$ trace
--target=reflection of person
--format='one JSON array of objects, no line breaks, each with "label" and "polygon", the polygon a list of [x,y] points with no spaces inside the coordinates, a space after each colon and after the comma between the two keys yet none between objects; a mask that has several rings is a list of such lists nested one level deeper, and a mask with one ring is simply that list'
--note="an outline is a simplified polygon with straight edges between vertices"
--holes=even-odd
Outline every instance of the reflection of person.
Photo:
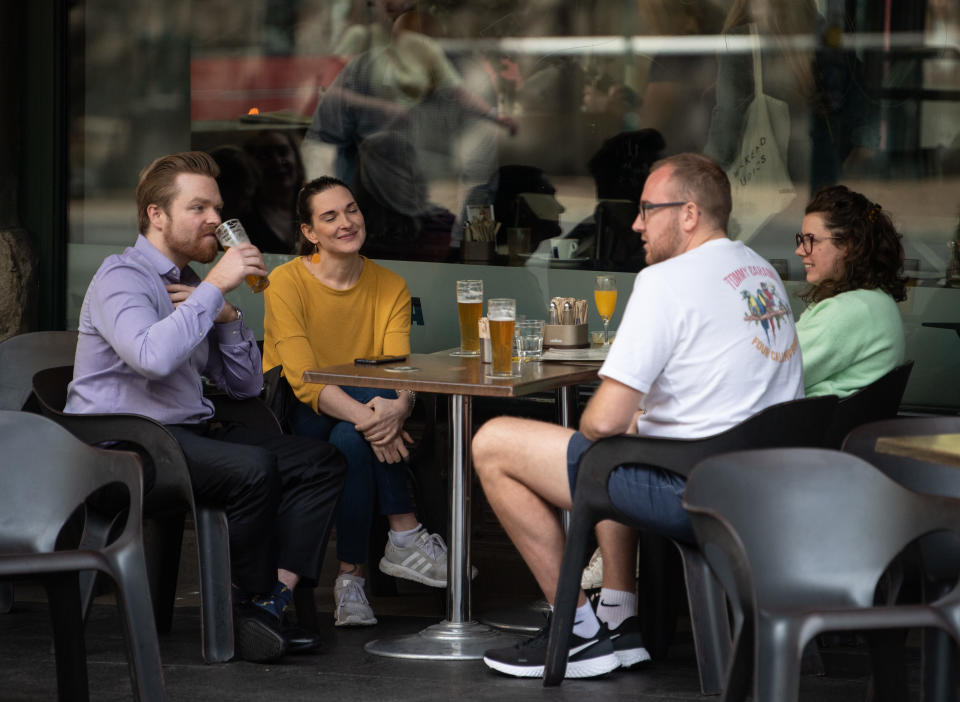
[{"label": "reflection of person", "polygon": [[905,279],[901,276],[904,253],[899,236],[886,212],[862,195],[839,185],[821,189],[807,205],[796,252],[803,262],[809,287],[800,297],[810,303],[796,323],[803,357],[804,380],[807,396],[835,394],[842,398],[878,379],[904,361],[905,343],[902,321],[896,303],[906,299]]},{"label": "reflection of person", "polygon": [[276,130],[262,130],[248,139],[241,148],[231,145],[218,146],[210,152],[221,170],[217,180],[224,202],[223,217],[240,219],[252,243],[264,253],[293,253],[299,238],[296,228],[295,206],[297,191],[305,179],[304,168],[295,140],[290,133]]},{"label": "reflection of person", "polygon": [[243,148],[252,158],[258,169],[258,181],[249,217],[243,221],[252,243],[265,252],[284,253],[293,253],[299,238],[296,229],[296,195],[305,178],[304,168],[297,146],[290,132],[263,130],[246,141]]},{"label": "reflection of person", "polygon": [[414,393],[303,383],[303,371],[381,354],[405,355],[410,353],[411,300],[407,286],[400,277],[359,254],[366,237],[365,223],[352,192],[339,180],[327,176],[309,182],[298,195],[298,212],[301,223],[301,256],[276,268],[270,276],[271,284],[265,292],[264,370],[279,366],[298,399],[289,421],[295,434],[327,438],[347,456],[348,474],[337,517],[337,551],[340,567],[334,590],[336,604],[335,625],[373,625],[377,621],[363,591],[374,494],[391,527],[380,569],[385,573],[438,587],[446,586],[446,547],[441,538],[422,527],[412,512],[403,463],[407,458],[409,437],[402,426],[413,408]]},{"label": "reflection of person", "polygon": [[[593,440],[626,432],[651,436],[697,438],[721,432],[767,406],[802,396],[801,364],[789,309],[771,311],[768,320],[778,319],[782,330],[769,345],[758,338],[757,320],[750,315],[740,293],[766,285],[785,301],[784,285],[769,264],[741,242],[730,241],[725,235],[731,204],[729,181],[718,165],[698,154],[680,154],[654,164],[643,188],[640,213],[634,224],[646,248],[647,267],[638,274],[619,329],[600,374],[602,382],[582,415],[580,431],[524,419],[500,417],[480,428],[473,441],[474,463],[488,499],[549,601],[553,602],[563,551],[563,533],[555,506],[570,510],[579,458]],[[566,672],[567,677],[591,677],[650,658],[642,643],[634,606],[636,535],[623,525],[603,521],[596,530],[605,562],[600,606],[596,615],[581,591]],[[615,505],[647,528],[685,542],[694,540],[689,519],[681,504],[685,480],[676,474],[641,465],[620,467],[610,478],[610,493]],[[514,647],[487,651],[484,660],[489,667],[517,676],[539,676],[543,671],[547,637],[542,633]]]},{"label": "reflection of person", "polygon": [[[822,35],[824,22],[812,0],[734,0],[724,25],[724,32],[734,35],[748,35],[750,24],[756,24],[760,36],[770,38],[778,48],[764,48],[761,52],[764,93],[789,105],[790,125],[786,164],[792,181],[798,184],[809,183],[815,188],[835,180],[845,159],[858,147],[869,147],[873,140],[870,101],[858,92],[859,67],[854,56],[845,53],[845,58],[796,46],[790,41]],[[754,96],[753,56],[750,51],[732,53],[721,52],[718,58],[716,97],[705,153],[726,167],[735,159],[744,127],[744,116]]]},{"label": "reflection of person", "polygon": [[[414,144],[427,172],[455,172],[453,152],[457,139],[473,121],[484,119],[515,132],[517,126],[511,117],[501,115],[480,96],[467,89],[461,76],[434,39],[418,31],[410,31],[401,20],[403,8],[391,0],[381,0],[394,24],[390,42],[385,46],[378,46],[356,56],[344,68],[319,101],[306,136],[308,142],[329,144],[337,148],[335,175],[350,185],[355,183],[358,145],[366,138],[377,131],[399,131]],[[482,167],[482,158],[476,155],[466,160],[471,167]],[[485,173],[466,174],[473,180],[486,180]]]},{"label": "reflection of person", "polygon": [[643,244],[629,228],[636,217],[639,196],[651,165],[659,159],[665,146],[663,138],[655,129],[645,129],[620,133],[606,140],[586,165],[595,182],[597,202],[593,218],[576,226],[570,236],[580,241],[580,249],[595,253],[595,265],[605,270],[639,270],[643,265]]},{"label": "reflection of person", "polygon": [[452,213],[428,200],[429,190],[426,176],[420,166],[417,153],[410,141],[400,134],[393,132],[379,132],[366,138],[359,147],[360,165],[355,191],[358,203],[366,221],[368,234],[363,251],[370,258],[401,260],[409,259],[442,261],[447,258],[454,217]]},{"label": "reflection of person", "polygon": [[344,460],[329,443],[309,438],[264,435],[258,427],[211,421],[214,405],[201,395],[202,377],[211,380],[233,398],[258,396],[263,384],[260,356],[254,335],[244,324],[239,310],[225,301],[223,295],[240,285],[246,275],[267,275],[260,252],[250,243],[231,247],[201,281],[188,262],[210,263],[217,253],[216,228],[222,203],[216,183],[217,167],[211,156],[197,151],[161,157],[143,171],[137,189],[140,232],[135,245],[104,261],[87,290],[81,312],[74,373],[65,410],[72,413],[137,413],[164,423],[183,448],[198,502],[223,506],[227,513],[235,603],[238,607],[237,644],[240,657],[260,662],[281,656],[289,644],[280,629],[280,619],[300,578],[315,581],[320,572],[336,503],[344,480]]}]

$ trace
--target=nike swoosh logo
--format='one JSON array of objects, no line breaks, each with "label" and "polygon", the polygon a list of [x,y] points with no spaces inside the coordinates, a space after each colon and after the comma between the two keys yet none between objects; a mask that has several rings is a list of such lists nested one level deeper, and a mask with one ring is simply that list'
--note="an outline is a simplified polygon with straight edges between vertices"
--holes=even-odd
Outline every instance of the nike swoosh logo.
[{"label": "nike swoosh logo", "polygon": [[575,647],[571,648],[568,653],[568,657],[571,657],[597,643],[599,639],[594,639]]},{"label": "nike swoosh logo", "polygon": [[610,604],[606,603],[601,600],[599,604],[604,607],[617,607],[620,605],[616,604]]}]

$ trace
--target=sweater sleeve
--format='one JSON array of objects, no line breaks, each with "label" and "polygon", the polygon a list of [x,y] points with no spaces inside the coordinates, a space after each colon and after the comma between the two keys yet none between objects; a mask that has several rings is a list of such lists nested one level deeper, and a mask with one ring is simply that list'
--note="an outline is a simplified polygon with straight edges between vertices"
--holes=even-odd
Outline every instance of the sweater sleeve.
[{"label": "sweater sleeve", "polygon": [[861,357],[864,336],[855,331],[870,323],[869,308],[854,296],[838,296],[821,301],[804,311],[796,325],[803,361],[804,386],[808,389],[852,366]]},{"label": "sweater sleeve", "polygon": [[319,393],[326,386],[315,383],[302,383],[303,371],[321,366],[312,349],[306,324],[303,295],[292,275],[271,275],[271,284],[265,291],[265,328],[270,327],[270,336],[274,341],[276,353],[279,357],[284,376],[298,399],[316,411]]},{"label": "sweater sleeve", "polygon": [[383,353],[389,355],[408,355],[410,351],[411,301],[409,290],[404,281],[395,294],[388,298],[381,301],[383,305],[388,306],[385,332],[383,342]]}]

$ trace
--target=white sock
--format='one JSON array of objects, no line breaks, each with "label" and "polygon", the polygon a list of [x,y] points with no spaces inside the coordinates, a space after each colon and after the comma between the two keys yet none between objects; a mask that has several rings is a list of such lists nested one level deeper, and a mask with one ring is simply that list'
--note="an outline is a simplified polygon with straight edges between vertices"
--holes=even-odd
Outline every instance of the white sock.
[{"label": "white sock", "polygon": [[600,621],[605,622],[610,630],[618,628],[623,621],[630,617],[634,616],[636,608],[636,595],[632,592],[621,591],[602,587],[597,607],[597,617]]},{"label": "white sock", "polygon": [[394,545],[400,548],[407,548],[412,545],[418,532],[422,529],[422,525],[419,522],[416,527],[409,530],[399,531],[389,530],[389,536]]},{"label": "white sock", "polygon": [[600,624],[591,606],[589,601],[582,606],[578,607],[575,613],[574,625],[572,630],[574,634],[582,638],[590,638],[596,635],[600,628]]}]

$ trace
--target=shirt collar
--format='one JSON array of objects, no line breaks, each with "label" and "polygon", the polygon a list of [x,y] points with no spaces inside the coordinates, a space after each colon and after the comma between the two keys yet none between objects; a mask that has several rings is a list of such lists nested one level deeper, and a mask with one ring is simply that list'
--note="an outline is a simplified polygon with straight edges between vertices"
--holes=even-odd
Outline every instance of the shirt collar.
[{"label": "shirt collar", "polygon": [[142,234],[138,234],[134,249],[141,253],[155,270],[160,277],[170,282],[197,285],[200,279],[190,267],[186,266],[182,271],[162,253]]}]

